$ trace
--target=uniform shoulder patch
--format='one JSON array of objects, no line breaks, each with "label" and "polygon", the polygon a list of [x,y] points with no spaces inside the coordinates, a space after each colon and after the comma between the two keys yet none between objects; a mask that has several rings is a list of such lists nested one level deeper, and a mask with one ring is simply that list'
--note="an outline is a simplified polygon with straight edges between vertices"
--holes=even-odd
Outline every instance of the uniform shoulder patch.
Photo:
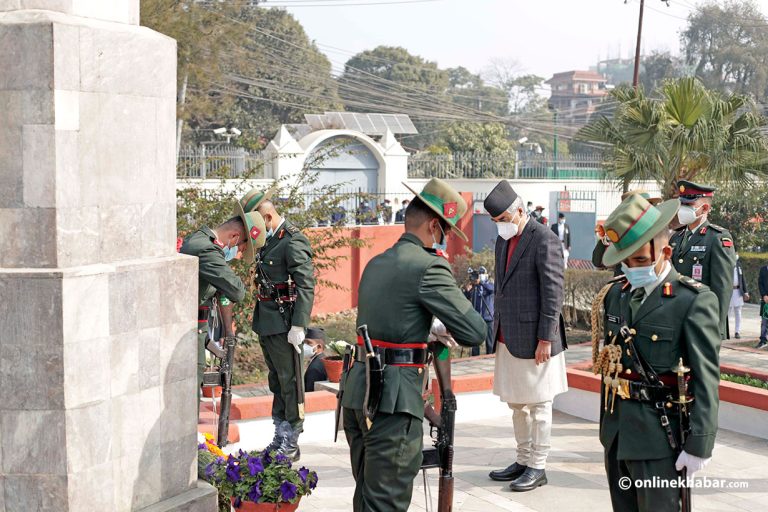
[{"label": "uniform shoulder patch", "polygon": [[718,225],[710,223],[709,226],[711,229],[719,233],[722,233],[727,231],[726,229]]},{"label": "uniform shoulder patch", "polygon": [[301,232],[299,228],[291,224],[292,225],[287,225],[286,224],[285,229],[289,234],[294,235]]},{"label": "uniform shoulder patch", "polygon": [[722,237],[721,239],[721,243],[723,247],[729,248],[733,248],[734,244],[732,239],[728,237]]},{"label": "uniform shoulder patch", "polygon": [[687,276],[680,275],[679,278],[680,283],[686,287],[698,293],[709,289],[708,287],[697,281]]}]

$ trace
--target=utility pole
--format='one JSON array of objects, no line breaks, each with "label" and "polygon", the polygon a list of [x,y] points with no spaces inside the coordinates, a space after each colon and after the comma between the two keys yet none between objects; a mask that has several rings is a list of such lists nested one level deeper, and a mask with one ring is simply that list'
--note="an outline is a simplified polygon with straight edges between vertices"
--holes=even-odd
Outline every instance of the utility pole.
[{"label": "utility pole", "polygon": [[633,86],[636,90],[639,84],[639,69],[640,59],[641,43],[642,29],[644,9],[644,0],[640,0],[640,5],[638,27],[636,48],[635,55],[634,65]]}]

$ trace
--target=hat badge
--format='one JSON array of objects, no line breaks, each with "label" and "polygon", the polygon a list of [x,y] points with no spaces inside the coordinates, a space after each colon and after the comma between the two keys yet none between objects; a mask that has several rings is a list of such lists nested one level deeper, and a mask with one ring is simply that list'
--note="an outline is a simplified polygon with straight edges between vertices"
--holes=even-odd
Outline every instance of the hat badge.
[{"label": "hat badge", "polygon": [[682,194],[685,190],[685,186],[684,185],[680,185],[679,190]]},{"label": "hat badge", "polygon": [[258,238],[261,232],[261,231],[258,227],[254,226],[250,229],[250,234],[251,238],[255,240],[256,239]]},{"label": "hat badge", "polygon": [[455,202],[444,203],[443,210],[444,216],[447,218],[452,218],[456,216],[457,212],[457,203]]},{"label": "hat badge", "polygon": [[620,240],[620,238],[618,234],[615,230],[611,229],[605,230],[605,234],[611,242],[616,243]]}]

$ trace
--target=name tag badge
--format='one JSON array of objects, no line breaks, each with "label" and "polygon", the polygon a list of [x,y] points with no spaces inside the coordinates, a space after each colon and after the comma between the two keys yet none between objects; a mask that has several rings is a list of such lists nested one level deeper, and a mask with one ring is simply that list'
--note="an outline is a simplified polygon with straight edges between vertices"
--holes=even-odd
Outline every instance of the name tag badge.
[{"label": "name tag badge", "polygon": [[692,278],[698,281],[701,281],[703,277],[703,265],[699,264],[695,264],[692,268]]},{"label": "name tag badge", "polygon": [[706,252],[707,248],[706,246],[692,246],[691,249],[692,252]]},{"label": "name tag badge", "polygon": [[616,323],[618,324],[622,323],[622,319],[620,316],[616,316],[608,314],[607,317],[608,321],[612,323]]}]

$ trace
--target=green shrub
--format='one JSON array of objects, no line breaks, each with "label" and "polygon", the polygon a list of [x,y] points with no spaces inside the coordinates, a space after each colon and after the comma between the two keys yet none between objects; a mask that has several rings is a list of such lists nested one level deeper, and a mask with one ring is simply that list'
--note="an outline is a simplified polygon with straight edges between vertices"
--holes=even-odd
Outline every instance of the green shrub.
[{"label": "green shrub", "polygon": [[768,253],[753,253],[739,253],[742,270],[743,270],[747,286],[750,293],[750,303],[758,303],[760,300],[758,285],[759,269],[763,266],[768,265]]},{"label": "green shrub", "polygon": [[721,380],[728,381],[762,389],[768,389],[768,383],[767,381],[752,377],[749,375],[735,375],[724,373],[721,376]]}]

